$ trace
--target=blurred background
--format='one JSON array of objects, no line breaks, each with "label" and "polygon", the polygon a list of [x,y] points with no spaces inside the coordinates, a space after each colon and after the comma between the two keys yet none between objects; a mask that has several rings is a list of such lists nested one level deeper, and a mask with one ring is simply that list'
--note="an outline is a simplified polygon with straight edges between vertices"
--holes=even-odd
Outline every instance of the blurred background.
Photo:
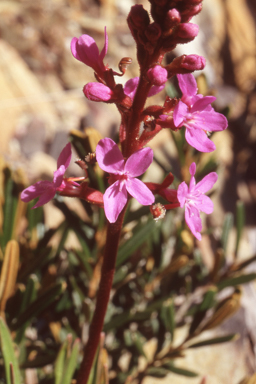
[{"label": "blurred background", "polygon": [[[86,127],[94,127],[104,136],[114,136],[119,126],[119,115],[114,106],[89,102],[83,95],[82,88],[88,81],[94,81],[93,71],[74,59],[70,51],[71,37],[87,34],[92,36],[101,50],[104,44],[104,26],[106,26],[109,39],[109,47],[105,62],[116,71],[121,58],[127,56],[133,58],[133,63],[120,83],[138,75],[135,46],[126,23],[126,18],[131,6],[138,3],[149,9],[148,1],[117,0],[29,0],[11,1],[0,0],[0,153],[14,169],[22,168],[26,174],[28,183],[33,183],[39,179],[51,177],[58,155],[68,139],[69,131],[76,129],[82,131]],[[218,193],[214,195],[215,210],[209,219],[217,233],[227,211],[236,215],[236,201],[241,200],[245,206],[245,225],[239,250],[239,258],[244,259],[256,255],[256,5],[255,0],[204,0],[202,12],[191,21],[200,25],[200,32],[194,42],[179,47],[165,59],[170,60],[174,55],[195,54],[206,56],[207,64],[203,74],[197,72],[200,93],[214,94],[217,98],[215,109],[228,114],[230,127],[224,132],[214,134],[213,139],[218,149],[215,154],[219,167],[219,178]],[[225,325],[225,329],[243,333],[240,341],[234,344],[188,353],[187,365],[197,365],[197,370],[209,377],[207,383],[237,383],[238,379],[255,371],[256,315],[256,300],[255,285],[251,283],[245,289],[242,309]],[[164,130],[151,142],[156,158],[163,163],[175,162],[177,154],[168,130]],[[45,208],[47,227],[54,227],[63,219],[59,210],[48,204]],[[199,246],[207,262],[211,265],[213,256],[209,237],[205,236]],[[151,181],[160,181],[163,175],[162,170],[155,164],[147,179]],[[198,384],[200,379],[181,379],[175,376],[172,380],[173,384],[188,382]],[[231,232],[227,255],[232,255],[235,235]],[[159,103],[166,97],[164,91],[153,100]],[[70,166],[71,175],[79,175],[78,167]],[[256,264],[250,264],[250,271],[256,272]],[[155,383],[157,379],[146,379],[145,383]],[[205,154],[205,163],[211,155]]]}]

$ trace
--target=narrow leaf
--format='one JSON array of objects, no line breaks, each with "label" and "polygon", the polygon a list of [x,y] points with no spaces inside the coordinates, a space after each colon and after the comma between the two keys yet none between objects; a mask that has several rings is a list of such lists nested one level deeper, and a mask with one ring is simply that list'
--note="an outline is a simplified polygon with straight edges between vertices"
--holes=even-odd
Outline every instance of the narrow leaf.
[{"label": "narrow leaf", "polygon": [[226,251],[227,245],[230,232],[231,228],[232,229],[234,221],[234,218],[232,213],[228,213],[225,215],[224,222],[222,229],[222,234],[221,239],[222,247],[224,251],[225,253]]},{"label": "narrow leaf", "polygon": [[238,201],[236,205],[236,226],[237,234],[236,241],[235,254],[237,254],[240,242],[241,237],[245,222],[245,211],[244,204],[242,201]]},{"label": "narrow leaf", "polygon": [[235,286],[247,283],[255,279],[256,279],[256,273],[249,273],[251,274],[240,275],[240,276],[228,278],[224,280],[217,284],[219,291],[229,286]]},{"label": "narrow leaf", "polygon": [[79,339],[76,339],[74,342],[70,357],[67,363],[67,366],[64,375],[63,380],[61,384],[70,384],[78,364],[78,357],[79,353],[80,343]]},{"label": "narrow leaf", "polygon": [[21,384],[20,378],[20,374],[17,357],[16,358],[12,340],[9,330],[3,318],[0,317],[0,331],[1,349],[4,360],[6,379],[7,384],[12,384],[11,377],[10,367],[11,363],[13,368],[12,368],[15,380],[15,384]]},{"label": "narrow leaf", "polygon": [[196,348],[211,345],[218,344],[222,343],[236,340],[239,338],[239,334],[232,334],[221,337],[218,337],[210,339],[204,340],[200,342],[189,345],[188,348]]}]

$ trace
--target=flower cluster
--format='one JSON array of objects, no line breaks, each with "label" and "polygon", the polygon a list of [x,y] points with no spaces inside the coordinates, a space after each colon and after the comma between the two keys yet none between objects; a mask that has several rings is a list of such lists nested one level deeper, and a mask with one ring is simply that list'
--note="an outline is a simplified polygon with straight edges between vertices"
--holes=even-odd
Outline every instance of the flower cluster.
[{"label": "flower cluster", "polygon": [[[89,100],[116,104],[121,116],[121,122],[119,134],[120,147],[110,138],[101,139],[96,148],[95,156],[100,168],[110,175],[108,179],[109,186],[104,194],[89,187],[89,182],[86,178],[65,178],[64,174],[70,162],[71,156],[71,147],[69,143],[61,153],[57,163],[57,171],[54,172],[53,181],[40,181],[24,190],[20,196],[25,203],[39,196],[38,201],[33,208],[39,207],[53,198],[56,192],[65,196],[76,196],[104,208],[109,223],[115,223],[132,196],[141,204],[151,206],[151,211],[156,219],[163,216],[166,210],[185,206],[185,219],[193,235],[200,241],[202,227],[200,212],[211,213],[213,209],[213,202],[204,194],[210,190],[217,180],[217,173],[211,173],[197,184],[195,180],[196,164],[192,163],[189,170],[191,175],[189,186],[183,181],[176,190],[170,188],[174,176],[170,173],[161,184],[143,182],[136,177],[143,175],[153,161],[153,150],[145,146],[163,127],[176,131],[185,128],[185,137],[189,145],[202,152],[210,152],[215,150],[215,145],[208,137],[208,132],[222,131],[227,128],[227,120],[223,115],[215,111],[211,105],[215,101],[215,97],[198,94],[197,84],[192,72],[205,68],[205,58],[197,55],[183,55],[176,58],[167,66],[162,63],[164,54],[174,49],[177,44],[183,44],[193,40],[198,34],[198,26],[190,22],[191,18],[200,12],[202,7],[202,0],[177,0],[169,1],[150,0],[152,19],[142,5],[133,6],[128,16],[127,22],[137,46],[137,57],[140,68],[140,76],[129,79],[123,86],[115,80],[124,75],[131,58],[121,58],[119,65],[120,73],[115,71],[104,62],[108,48],[108,35],[105,27],[105,43],[101,53],[93,38],[85,34],[78,38],[74,37],[71,43],[71,52],[76,59],[93,69],[96,80],[85,85],[83,89],[84,94]],[[147,98],[156,94],[163,90],[167,81],[173,76],[177,76],[182,95],[180,99],[167,97],[163,105],[144,107]],[[168,203],[164,205],[158,204],[152,205],[155,201],[155,194],[160,196]]]}]

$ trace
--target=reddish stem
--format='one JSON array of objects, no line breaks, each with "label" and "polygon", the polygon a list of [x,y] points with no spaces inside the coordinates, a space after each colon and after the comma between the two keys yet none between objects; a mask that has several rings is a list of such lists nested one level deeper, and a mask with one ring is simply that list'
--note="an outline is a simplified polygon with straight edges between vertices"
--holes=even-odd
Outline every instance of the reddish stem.
[{"label": "reddish stem", "polygon": [[104,258],[101,273],[101,279],[97,296],[96,306],[90,328],[89,333],[89,339],[84,349],[84,355],[77,378],[77,384],[87,384],[90,373],[99,342],[104,322],[104,320],[108,304],[115,270],[115,266],[118,247],[125,209],[124,208],[115,223],[108,223],[106,245],[105,244]]}]

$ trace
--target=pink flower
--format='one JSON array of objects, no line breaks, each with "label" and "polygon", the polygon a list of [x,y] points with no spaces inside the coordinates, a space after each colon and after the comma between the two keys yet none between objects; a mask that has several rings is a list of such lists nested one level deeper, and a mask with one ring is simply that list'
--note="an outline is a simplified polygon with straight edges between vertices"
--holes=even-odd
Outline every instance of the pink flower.
[{"label": "pink flower", "polygon": [[[124,86],[124,94],[128,96],[133,100],[139,83],[139,77],[135,77],[127,81]],[[154,96],[164,89],[165,85],[166,84],[163,84],[159,86],[153,85],[148,93],[148,97]]]},{"label": "pink flower", "polygon": [[185,137],[188,143],[199,151],[204,152],[210,152],[216,149],[215,145],[207,136],[207,131],[221,131],[227,128],[228,123],[226,117],[223,115],[214,111],[210,104],[217,98],[210,96],[203,97],[203,96],[199,94],[197,96],[197,86],[196,81],[192,74],[185,74],[183,75],[177,75],[180,88],[183,94],[181,99],[175,108],[173,114],[173,121],[176,128],[184,126],[186,127]]},{"label": "pink flower", "polygon": [[196,164],[193,162],[190,167],[189,171],[192,177],[191,178],[189,188],[185,182],[182,182],[179,186],[177,192],[177,197],[180,203],[181,208],[185,205],[185,218],[186,222],[192,233],[198,240],[201,240],[201,236],[202,224],[200,216],[200,211],[204,212],[207,214],[213,213],[213,203],[209,197],[204,195],[204,193],[210,190],[218,179],[218,175],[214,172],[211,173],[206,176],[197,184],[194,177],[196,170]]},{"label": "pink flower", "polygon": [[[67,182],[65,178],[64,179],[64,174],[71,161],[71,145],[72,144],[68,143],[61,152],[57,161],[57,169],[54,173],[53,180],[52,182],[48,181],[40,181],[34,184],[22,191],[21,196],[21,200],[25,202],[29,202],[35,198],[39,197],[38,202],[32,207],[35,208],[39,207],[50,201],[55,195],[57,191],[62,191],[67,186]],[[80,186],[77,183],[69,181],[68,183],[76,186]]]},{"label": "pink flower", "polygon": [[140,204],[145,205],[150,205],[154,203],[155,199],[153,194],[143,182],[136,178],[144,173],[152,162],[153,160],[153,151],[149,148],[144,148],[139,150],[134,153],[125,161],[121,152],[113,140],[107,138],[100,140],[96,148],[96,158],[101,169],[111,174],[109,180],[110,186],[105,192],[103,197],[105,214],[110,223],[115,223],[120,213],[128,201],[128,196],[127,192],[132,196],[137,199]]},{"label": "pink flower", "polygon": [[100,54],[97,45],[95,41],[91,36],[84,34],[78,38],[74,37],[71,42],[71,51],[73,55],[76,59],[93,68],[96,73],[102,74],[105,70],[105,66],[103,60],[106,55],[108,47],[108,38],[106,30],[105,26],[105,44]]}]

